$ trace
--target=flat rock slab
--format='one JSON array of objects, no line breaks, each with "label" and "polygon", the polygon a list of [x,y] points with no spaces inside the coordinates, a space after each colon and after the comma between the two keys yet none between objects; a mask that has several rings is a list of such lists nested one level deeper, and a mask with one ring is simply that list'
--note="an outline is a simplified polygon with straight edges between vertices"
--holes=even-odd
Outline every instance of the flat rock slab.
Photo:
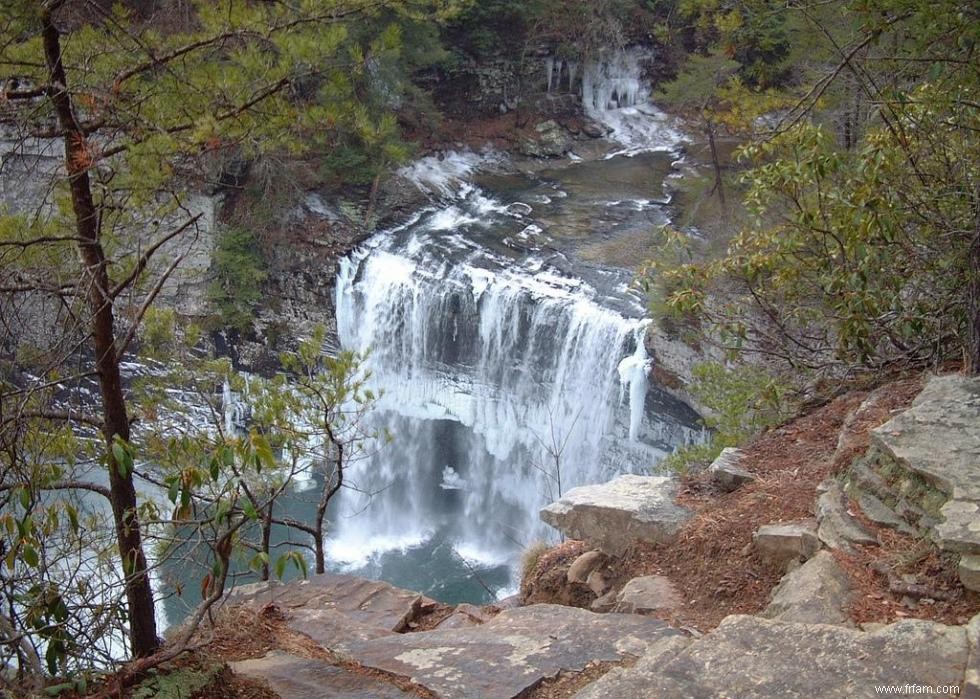
[{"label": "flat rock slab", "polygon": [[674,478],[641,476],[626,474],[603,484],[576,487],[567,492],[561,499],[540,511],[541,519],[571,538],[584,540],[596,546],[605,553],[618,557],[637,541],[670,543],[693,513],[675,503],[677,484]]},{"label": "flat rock slab", "polygon": [[875,685],[962,686],[968,662],[968,645],[965,627],[953,627],[920,620],[901,621],[871,633],[827,625],[778,622],[749,616],[729,616],[714,631],[684,646],[664,644],[654,648],[654,662],[642,658],[634,668],[615,669],[577,694],[577,699],[618,699],[708,697],[748,699],[784,699],[793,698],[856,699],[906,695],[876,692]]},{"label": "flat rock slab", "polygon": [[660,621],[635,615],[597,614],[581,609],[556,605],[533,605],[504,611],[483,625],[469,628],[426,631],[348,644],[339,650],[355,662],[410,678],[444,698],[501,699],[518,696],[545,678],[552,677],[562,670],[571,671],[581,670],[592,661],[617,661],[642,655],[658,640],[678,634]]},{"label": "flat rock slab", "polygon": [[230,663],[231,668],[236,674],[252,679],[264,680],[281,699],[394,699],[415,696],[396,687],[366,675],[353,672],[318,660],[303,658],[275,651],[260,658]]},{"label": "flat rock slab", "polygon": [[229,604],[243,603],[263,605],[271,602],[287,610],[302,609],[304,613],[316,610],[327,610],[341,615],[356,624],[351,629],[359,636],[368,627],[389,632],[402,631],[417,614],[423,602],[423,598],[420,594],[397,588],[385,582],[338,574],[311,575],[307,580],[289,582],[284,584],[275,582],[253,584],[237,588],[229,595]]}]

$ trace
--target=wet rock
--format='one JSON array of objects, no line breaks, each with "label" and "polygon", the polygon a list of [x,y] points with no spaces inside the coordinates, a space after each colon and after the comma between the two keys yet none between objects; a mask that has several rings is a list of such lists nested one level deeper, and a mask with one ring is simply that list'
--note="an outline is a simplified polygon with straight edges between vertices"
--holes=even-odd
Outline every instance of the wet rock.
[{"label": "wet rock", "polygon": [[652,575],[634,578],[628,582],[618,594],[614,611],[622,613],[644,614],[659,610],[676,608],[683,603],[680,594],[672,582],[665,576]]},{"label": "wet rock", "polygon": [[579,671],[592,661],[615,662],[643,654],[660,640],[678,634],[660,621],[636,615],[596,614],[585,610],[555,605],[533,605],[503,612],[488,622],[478,627],[404,634],[346,645],[339,651],[362,665],[412,678],[441,697],[452,698],[490,697],[504,699],[518,696],[560,671]]},{"label": "wet rock", "polygon": [[561,531],[568,537],[587,541],[609,555],[621,556],[627,548],[638,541],[668,543],[674,539],[683,525],[691,517],[691,512],[675,503],[677,483],[673,478],[622,475],[604,484],[583,486],[570,490],[558,501],[543,509],[540,514],[542,520]]},{"label": "wet rock", "polygon": [[384,699],[416,696],[367,675],[355,673],[319,660],[298,657],[275,650],[260,658],[230,663],[232,670],[243,677],[265,681],[276,694],[283,699],[308,699],[313,696],[322,699]]},{"label": "wet rock", "polygon": [[738,615],[725,618],[716,630],[685,645],[663,642],[651,649],[652,658],[641,658],[635,667],[612,671],[578,693],[577,699],[671,697],[737,697],[741,699],[772,699],[821,697],[827,699],[872,699],[881,695],[874,685],[961,686],[969,653],[965,629],[918,620],[901,621],[870,633],[830,625],[790,623]]},{"label": "wet rock", "polygon": [[847,626],[852,626],[848,613],[851,592],[848,576],[828,551],[821,551],[797,569],[784,576],[772,593],[771,601],[761,615],[766,618],[784,621]]},{"label": "wet rock", "polygon": [[604,565],[607,560],[607,556],[598,550],[592,550],[582,554],[572,563],[567,572],[567,579],[569,583],[585,583],[592,572]]},{"label": "wet rock", "polygon": [[273,603],[287,610],[302,609],[304,614],[317,610],[334,611],[358,625],[352,628],[370,627],[393,632],[403,631],[418,614],[425,599],[419,594],[395,587],[386,582],[369,580],[353,576],[334,574],[312,575],[306,580],[283,583],[274,582],[260,583],[238,587],[229,594],[229,604],[241,603],[261,606],[269,603]]},{"label": "wet rock", "polygon": [[980,556],[976,555],[963,555],[960,559],[958,567],[958,572],[960,580],[964,587],[969,590],[980,592]]},{"label": "wet rock", "polygon": [[603,125],[591,119],[586,118],[583,121],[580,128],[582,133],[590,138],[598,139],[599,138],[603,138],[608,132],[607,128]]},{"label": "wet rock", "polygon": [[743,457],[743,452],[735,448],[725,448],[707,469],[711,479],[717,486],[726,492],[731,492],[746,484],[754,481],[756,477],[738,465]]},{"label": "wet rock", "polygon": [[853,545],[878,545],[877,537],[848,512],[846,496],[838,483],[833,480],[817,500],[816,515],[819,523],[817,535],[821,542],[829,548],[850,551]]},{"label": "wet rock", "polygon": [[753,535],[753,544],[762,558],[784,568],[810,558],[822,547],[817,536],[815,522],[808,521],[763,525]]}]

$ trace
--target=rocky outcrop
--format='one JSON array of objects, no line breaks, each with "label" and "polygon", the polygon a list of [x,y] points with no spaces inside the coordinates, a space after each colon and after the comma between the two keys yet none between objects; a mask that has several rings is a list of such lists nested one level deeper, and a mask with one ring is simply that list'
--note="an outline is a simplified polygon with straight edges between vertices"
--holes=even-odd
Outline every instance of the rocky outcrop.
[{"label": "rocky outcrop", "polygon": [[[872,445],[865,457],[851,465],[846,480],[846,490],[855,498],[866,515],[878,523],[907,533],[928,535],[940,548],[968,557],[980,555],[980,378],[949,375],[931,379],[910,408],[872,431]],[[971,558],[961,568],[963,584],[973,584]]]},{"label": "rocky outcrop", "polygon": [[609,555],[620,556],[636,541],[663,543],[671,542],[692,513],[675,502],[677,484],[673,478],[630,475],[622,475],[606,483],[575,488],[567,492],[561,499],[540,511],[541,519],[571,538],[585,540]]},{"label": "rocky outcrop", "polygon": [[[943,687],[964,685],[970,651],[967,632],[964,627],[946,626],[926,621],[901,621],[871,633],[828,625],[774,621],[748,616],[729,616],[714,631],[694,641],[666,639],[653,647],[633,668],[616,668],[575,695],[579,699],[645,699],[649,697],[737,697],[741,699],[809,698],[814,697],[849,699],[902,695],[904,685]],[[900,689],[882,692],[880,687],[889,685]]]},{"label": "rocky outcrop", "polygon": [[773,591],[770,603],[762,613],[763,617],[782,621],[851,626],[848,610],[851,592],[848,576],[828,551],[821,551],[797,569],[787,574]]},{"label": "rocky outcrop", "polygon": [[522,139],[519,147],[522,154],[531,157],[553,158],[562,157],[571,149],[571,137],[555,120],[547,120],[535,126],[533,135]]}]

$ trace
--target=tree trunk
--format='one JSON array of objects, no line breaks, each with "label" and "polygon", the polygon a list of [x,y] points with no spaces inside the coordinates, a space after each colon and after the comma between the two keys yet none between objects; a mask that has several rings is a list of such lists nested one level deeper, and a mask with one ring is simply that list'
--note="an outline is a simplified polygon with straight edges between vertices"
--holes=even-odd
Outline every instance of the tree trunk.
[{"label": "tree trunk", "polygon": [[722,175],[722,169],[718,152],[716,147],[714,126],[712,122],[706,121],[705,131],[709,141],[710,152],[714,171],[715,180],[712,192],[717,192],[723,208],[726,204]]},{"label": "tree trunk", "polygon": [[105,255],[100,238],[100,221],[92,193],[88,171],[92,157],[84,132],[75,117],[61,54],[60,34],[48,8],[42,15],[45,56],[50,75],[49,97],[53,103],[64,138],[66,163],[83,277],[80,287],[88,290],[86,300],[91,316],[91,334],[102,403],[112,510],[125,583],[131,647],[135,656],[147,656],[158,650],[154,605],[141,538],[132,473],[121,473],[111,449],[115,436],[127,441],[131,437],[114,336],[113,300],[111,296]]},{"label": "tree trunk", "polygon": [[980,375],[980,189],[975,194],[974,200],[975,214],[975,226],[971,242],[967,269],[968,279],[968,311],[969,337],[968,335],[966,370],[969,375]]},{"label": "tree trunk", "polygon": [[334,462],[335,470],[331,481],[326,481],[317,507],[314,526],[315,566],[315,573],[320,574],[325,572],[324,540],[323,527],[326,511],[329,503],[343,485],[345,455],[343,442],[336,437],[331,425],[329,411],[323,415],[325,433],[331,446],[336,450]]},{"label": "tree trunk", "polygon": [[263,518],[261,551],[266,557],[263,563],[261,571],[261,580],[264,582],[270,580],[270,565],[269,560],[271,545],[271,540],[273,507],[273,503],[270,501]]}]

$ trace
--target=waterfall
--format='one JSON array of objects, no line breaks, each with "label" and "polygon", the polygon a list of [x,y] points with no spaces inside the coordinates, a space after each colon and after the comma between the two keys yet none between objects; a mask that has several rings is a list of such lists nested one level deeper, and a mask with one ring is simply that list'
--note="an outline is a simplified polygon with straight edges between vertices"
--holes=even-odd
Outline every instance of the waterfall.
[{"label": "waterfall", "polygon": [[[343,348],[368,352],[373,386],[383,394],[370,420],[394,433],[393,445],[352,465],[350,481],[373,498],[346,492],[331,555],[357,563],[376,550],[417,544],[443,532],[459,551],[481,563],[513,561],[515,549],[550,533],[537,519],[538,509],[558,496],[558,475],[563,488],[601,481],[623,471],[648,471],[665,452],[692,439],[691,425],[668,415],[651,417],[646,410],[648,361],[642,340],[646,323],[641,304],[623,301],[621,289],[607,294],[564,268],[557,259],[507,245],[536,226],[528,221],[531,206],[502,204],[470,183],[463,186],[455,175],[476,156],[454,154],[413,166],[402,173],[438,200],[399,228],[379,234],[340,263],[336,286],[337,330]],[[612,296],[620,296],[620,307],[610,306]]]},{"label": "waterfall", "polygon": [[585,63],[582,78],[582,92],[583,106],[587,114],[611,128],[611,137],[622,144],[625,148],[610,155],[632,155],[639,152],[655,150],[675,151],[684,138],[665,114],[649,102],[650,87],[643,78],[642,62],[651,57],[649,50],[636,46],[623,49],[607,50]]}]

